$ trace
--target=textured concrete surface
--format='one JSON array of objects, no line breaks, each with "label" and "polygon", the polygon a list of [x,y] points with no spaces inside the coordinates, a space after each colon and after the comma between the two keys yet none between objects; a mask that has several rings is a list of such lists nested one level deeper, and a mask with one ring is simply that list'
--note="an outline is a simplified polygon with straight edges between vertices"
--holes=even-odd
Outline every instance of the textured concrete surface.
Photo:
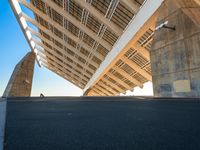
[{"label": "textured concrete surface", "polygon": [[117,98],[113,97],[109,98],[97,98],[51,98],[51,100],[33,98],[34,101],[18,100],[8,100],[6,135],[6,150],[62,150],[66,149],[73,150],[134,150],[132,149],[141,150],[195,150],[200,149],[200,101],[191,99],[174,99],[150,100],[151,98],[145,99],[141,97],[137,98]]},{"label": "textured concrete surface", "polygon": [[5,100],[0,98],[0,150],[3,150],[3,146],[4,134],[5,124],[6,110],[6,101]]},{"label": "textured concrete surface", "polygon": [[163,28],[155,32],[151,53],[151,60],[152,72],[154,91],[154,96],[161,96],[174,97],[172,96],[181,97],[200,97],[200,58],[199,60],[200,54],[200,28],[199,24],[200,20],[198,16],[200,16],[200,7],[193,0],[189,0],[185,1],[181,0],[173,1],[175,0],[166,0],[162,5],[159,13],[157,25],[159,25],[167,20],[168,22],[167,26],[172,27],[176,27],[176,31],[164,28]]},{"label": "textured concrete surface", "polygon": [[6,88],[4,92],[3,97],[26,97],[30,96],[32,87],[32,81],[34,69],[35,59],[35,55],[33,52],[29,52],[16,66],[14,70]]}]

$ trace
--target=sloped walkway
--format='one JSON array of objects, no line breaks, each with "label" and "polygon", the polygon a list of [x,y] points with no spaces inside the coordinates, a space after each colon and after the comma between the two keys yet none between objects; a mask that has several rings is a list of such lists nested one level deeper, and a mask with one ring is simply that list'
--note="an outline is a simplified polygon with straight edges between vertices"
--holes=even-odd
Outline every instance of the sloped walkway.
[{"label": "sloped walkway", "polygon": [[6,143],[5,149],[8,150],[106,150],[173,150],[195,150],[200,149],[200,101],[189,99],[182,100],[174,99],[151,100],[148,99],[128,97],[130,98],[119,98],[112,97],[108,98],[104,97],[100,98],[89,98],[85,97],[75,98],[63,98],[45,98],[44,99],[34,98],[27,100],[8,100],[7,109]]}]

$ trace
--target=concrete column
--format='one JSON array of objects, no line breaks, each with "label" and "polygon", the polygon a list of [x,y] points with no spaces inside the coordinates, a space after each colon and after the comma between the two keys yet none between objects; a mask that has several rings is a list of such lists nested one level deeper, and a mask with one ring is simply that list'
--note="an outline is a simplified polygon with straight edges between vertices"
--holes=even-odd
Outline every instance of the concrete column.
[{"label": "concrete column", "polygon": [[32,81],[34,69],[35,59],[35,53],[31,52],[29,52],[16,66],[14,70],[6,88],[4,92],[3,97],[28,97],[31,95]]},{"label": "concrete column", "polygon": [[151,57],[152,74],[154,91],[154,96],[165,97],[200,97],[200,13],[199,0],[165,0],[161,6],[157,22],[157,26],[158,26],[166,21],[168,21],[167,27],[176,27],[175,31],[171,29],[163,28],[155,32],[155,35],[153,40],[152,49],[150,53]]}]

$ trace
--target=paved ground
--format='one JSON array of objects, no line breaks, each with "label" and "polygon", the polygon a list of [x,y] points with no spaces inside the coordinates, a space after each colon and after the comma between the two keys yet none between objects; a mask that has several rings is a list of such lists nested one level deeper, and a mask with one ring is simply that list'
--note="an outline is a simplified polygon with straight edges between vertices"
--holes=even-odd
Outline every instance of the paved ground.
[{"label": "paved ground", "polygon": [[[55,98],[58,100],[38,101],[17,101],[9,100],[7,110],[6,143],[6,150],[106,150],[188,150],[196,150],[200,149],[200,101],[190,100],[145,100],[129,98],[123,98],[119,99],[115,98],[93,98],[87,101],[84,98],[68,100],[72,98]],[[94,101],[96,100],[104,100],[102,101]],[[84,101],[79,101],[81,99]]]},{"label": "paved ground", "polygon": [[5,100],[0,98],[0,150],[3,150],[3,144],[4,134],[5,124],[6,110],[6,101]]}]

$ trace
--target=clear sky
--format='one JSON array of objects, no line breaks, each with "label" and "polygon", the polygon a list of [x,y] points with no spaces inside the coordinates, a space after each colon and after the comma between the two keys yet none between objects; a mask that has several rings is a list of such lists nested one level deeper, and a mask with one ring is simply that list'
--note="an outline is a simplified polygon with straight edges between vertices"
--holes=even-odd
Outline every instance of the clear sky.
[{"label": "clear sky", "polygon": [[[0,21],[1,19],[0,26],[0,96],[2,95],[5,89],[9,79],[15,66],[20,60],[22,58],[26,55],[26,53],[30,51],[29,45],[28,45],[15,17],[7,0],[0,0]],[[74,85],[62,78],[50,71],[44,67],[40,68],[36,63],[34,72],[32,92],[32,96],[38,96],[42,93],[47,96],[77,96],[82,95],[82,90],[78,88]],[[135,88],[134,92],[127,92],[127,95],[152,95],[152,83],[146,83],[143,89]]]}]

